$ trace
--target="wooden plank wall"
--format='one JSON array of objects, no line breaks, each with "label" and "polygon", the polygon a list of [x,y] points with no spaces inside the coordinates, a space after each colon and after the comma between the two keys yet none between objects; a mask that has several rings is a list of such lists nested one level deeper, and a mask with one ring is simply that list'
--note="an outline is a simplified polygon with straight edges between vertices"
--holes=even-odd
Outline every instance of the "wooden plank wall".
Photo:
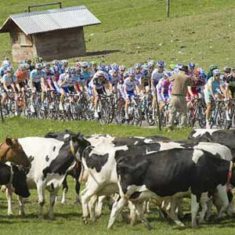
[{"label": "wooden plank wall", "polygon": [[59,30],[50,32],[37,34],[33,35],[34,40],[37,53],[38,56],[43,58],[44,60],[63,59],[71,58],[86,54],[85,42],[84,37],[83,27],[80,28],[76,28],[63,30]]}]

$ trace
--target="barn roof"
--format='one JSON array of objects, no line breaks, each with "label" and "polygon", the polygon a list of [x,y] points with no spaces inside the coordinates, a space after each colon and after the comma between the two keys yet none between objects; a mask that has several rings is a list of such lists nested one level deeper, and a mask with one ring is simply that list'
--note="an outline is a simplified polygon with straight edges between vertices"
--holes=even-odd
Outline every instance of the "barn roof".
[{"label": "barn roof", "polygon": [[10,15],[3,25],[0,29],[0,33],[8,32],[12,31],[10,25],[11,25],[12,21],[27,35],[46,32],[51,31],[72,28],[81,27],[91,25],[100,24],[101,22],[84,6],[79,6],[77,7],[72,7],[57,9],[42,11],[38,11],[18,14]]}]

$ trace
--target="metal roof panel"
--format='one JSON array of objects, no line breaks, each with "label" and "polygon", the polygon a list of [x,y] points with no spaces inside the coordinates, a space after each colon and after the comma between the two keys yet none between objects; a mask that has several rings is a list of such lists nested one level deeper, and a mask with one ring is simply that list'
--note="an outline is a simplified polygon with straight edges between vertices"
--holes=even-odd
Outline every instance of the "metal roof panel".
[{"label": "metal roof panel", "polygon": [[11,20],[15,22],[26,34],[32,34],[46,32],[56,30],[79,27],[97,24],[102,23],[84,6],[80,6],[78,7],[72,7],[57,9],[43,11],[39,11],[33,12],[10,15],[9,19],[5,22],[0,30],[0,32],[6,32],[10,30],[7,27],[7,23]]}]

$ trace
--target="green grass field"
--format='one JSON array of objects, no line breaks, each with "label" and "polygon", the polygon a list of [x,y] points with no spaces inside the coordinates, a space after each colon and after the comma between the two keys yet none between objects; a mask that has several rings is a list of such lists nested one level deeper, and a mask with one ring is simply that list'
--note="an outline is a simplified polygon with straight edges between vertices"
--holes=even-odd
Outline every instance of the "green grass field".
[{"label": "green grass field", "polygon": [[[167,20],[165,10],[165,0],[102,0],[67,0],[62,2],[64,6],[71,6],[81,4],[85,5],[102,21],[102,25],[87,27],[85,29],[85,34],[87,50],[90,54],[91,52],[118,51],[110,54],[83,58],[85,60],[92,60],[103,61],[111,63],[116,62],[122,64],[130,65],[134,63],[144,61],[149,58],[166,60],[168,64],[180,62],[187,63],[191,60],[206,68],[211,64],[217,64],[221,66],[229,65],[234,67],[234,60],[235,20],[234,16],[235,12],[235,5],[234,0],[172,0],[171,17]],[[26,10],[28,5],[38,4],[37,0],[7,0],[9,1],[2,0],[0,3],[0,24],[2,24],[10,14],[22,12]],[[0,59],[11,55],[10,40],[8,34],[0,34]],[[40,3],[52,2],[50,0],[41,0]]]},{"label": "green grass field", "polygon": [[[93,60],[130,65],[136,62],[144,61],[149,58],[166,60],[168,64],[172,63],[193,61],[206,68],[213,62],[221,66],[229,65],[234,66],[235,15],[235,0],[172,0],[171,16],[168,20],[165,15],[165,0],[78,0],[65,0],[62,5],[69,6],[84,4],[102,21],[102,25],[85,28],[85,34],[87,49],[89,53],[108,51],[117,51],[104,55],[89,56],[81,59],[86,60]],[[9,219],[6,215],[6,201],[3,193],[0,194],[0,234],[16,235],[47,234],[53,235],[58,234],[95,234],[99,235],[108,234],[147,234],[165,234],[179,235],[194,234],[207,235],[234,234],[235,223],[232,219],[201,226],[199,229],[193,230],[189,228],[190,222],[186,220],[187,229],[179,230],[173,225],[159,219],[156,213],[149,215],[151,223],[155,228],[151,231],[147,231],[141,223],[133,227],[119,220],[112,231],[106,231],[109,212],[107,208],[104,212],[104,216],[94,224],[84,225],[81,218],[81,206],[73,204],[74,198],[73,181],[70,179],[70,190],[68,196],[68,203],[64,205],[56,204],[56,218],[53,222],[47,219],[41,221],[37,217],[37,199],[35,190],[32,190],[32,194],[26,206],[27,217],[23,218],[16,216]],[[0,123],[0,142],[7,136],[15,137],[32,136],[42,136],[49,131],[57,131],[67,129],[79,131],[85,135],[97,133],[105,133],[117,136],[139,136],[162,135],[169,137],[175,140],[186,138],[191,129],[177,130],[170,132],[164,130],[160,132],[155,128],[144,128],[114,125],[102,126],[95,122],[65,122],[30,120],[18,118],[6,119],[4,124]],[[39,4],[37,0],[0,0],[0,24],[2,24],[10,14],[19,13],[25,11],[28,5]],[[0,60],[11,54],[10,41],[8,34],[0,34]],[[15,200],[14,207],[15,215],[17,214],[17,203]],[[40,3],[52,2],[49,0],[41,0]]]}]

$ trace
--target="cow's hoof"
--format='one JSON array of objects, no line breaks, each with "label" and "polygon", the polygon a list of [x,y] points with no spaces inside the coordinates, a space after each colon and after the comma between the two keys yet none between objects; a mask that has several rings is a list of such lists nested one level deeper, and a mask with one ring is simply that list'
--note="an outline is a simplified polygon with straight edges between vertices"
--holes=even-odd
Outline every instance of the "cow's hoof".
[{"label": "cow's hoof", "polygon": [[83,217],[83,222],[84,224],[88,224],[88,219]]},{"label": "cow's hoof", "polygon": [[23,217],[27,216],[25,214],[25,212],[21,212],[20,210],[19,215],[19,216]]}]

